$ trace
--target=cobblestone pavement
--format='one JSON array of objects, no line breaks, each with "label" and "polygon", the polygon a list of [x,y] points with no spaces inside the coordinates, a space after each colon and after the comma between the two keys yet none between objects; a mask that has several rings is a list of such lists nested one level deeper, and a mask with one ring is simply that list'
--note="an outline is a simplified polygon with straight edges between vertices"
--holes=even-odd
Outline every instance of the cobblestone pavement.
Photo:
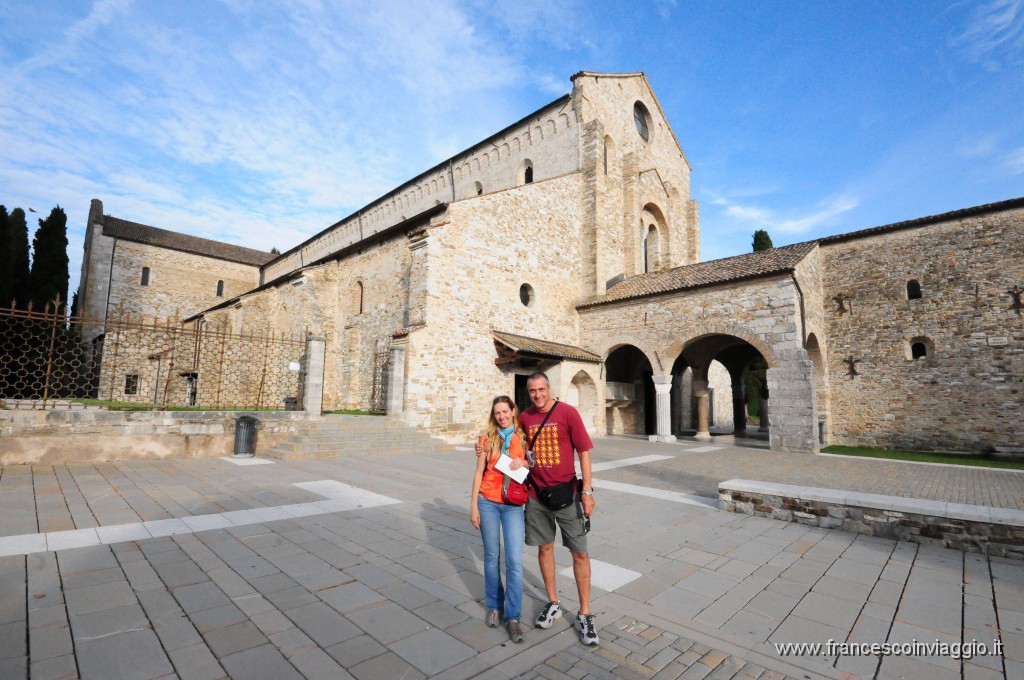
[{"label": "cobblestone pavement", "polygon": [[[467,521],[472,452],[425,455],[364,456],[238,467],[218,458],[3,468],[0,476],[0,678],[350,678],[740,678],[977,678],[1024,677],[1024,563],[714,511],[650,494],[599,490],[590,547],[594,565],[594,609],[603,643],[596,649],[583,647],[565,617],[549,630],[528,629],[522,646],[483,624],[480,538]],[[597,443],[596,460],[624,465],[599,472],[598,479],[705,495],[729,477],[760,478],[746,457],[775,457],[762,451],[691,451],[701,447],[604,439]],[[999,638],[1002,653],[962,660],[926,651],[884,658],[827,653],[780,656],[775,644],[836,641],[876,643],[993,641]],[[532,547],[525,550],[524,621],[537,615],[545,598]],[[560,595],[568,614],[576,611],[569,553],[557,547]],[[801,476],[821,463],[810,457],[777,459]],[[630,463],[628,457],[669,454],[673,459]],[[792,476],[772,481],[812,483]],[[370,508],[367,498],[388,501]]]}]

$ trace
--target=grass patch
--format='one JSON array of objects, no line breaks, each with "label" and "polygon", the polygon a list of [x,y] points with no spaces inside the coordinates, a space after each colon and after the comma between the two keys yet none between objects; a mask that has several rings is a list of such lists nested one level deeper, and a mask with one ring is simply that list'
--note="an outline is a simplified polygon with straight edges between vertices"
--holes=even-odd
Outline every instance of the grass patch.
[{"label": "grass patch", "polygon": [[916,452],[878,449],[874,448],[832,445],[821,449],[821,453],[908,461],[951,464],[1008,469],[1024,470],[1024,462],[1019,462],[996,459],[984,454],[972,455],[949,453]]},{"label": "grass patch", "polygon": [[341,409],[337,410],[328,410],[322,411],[322,414],[327,415],[337,414],[346,415],[382,416],[386,414],[354,409]]}]

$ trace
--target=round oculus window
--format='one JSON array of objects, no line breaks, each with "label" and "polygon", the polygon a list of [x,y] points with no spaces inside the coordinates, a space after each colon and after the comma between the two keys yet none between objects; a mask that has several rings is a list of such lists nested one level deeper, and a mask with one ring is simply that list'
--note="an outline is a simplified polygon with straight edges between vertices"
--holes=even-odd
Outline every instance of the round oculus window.
[{"label": "round oculus window", "polygon": [[533,288],[529,284],[523,283],[520,288],[519,293],[520,300],[524,306],[530,307],[534,303],[535,296]]}]

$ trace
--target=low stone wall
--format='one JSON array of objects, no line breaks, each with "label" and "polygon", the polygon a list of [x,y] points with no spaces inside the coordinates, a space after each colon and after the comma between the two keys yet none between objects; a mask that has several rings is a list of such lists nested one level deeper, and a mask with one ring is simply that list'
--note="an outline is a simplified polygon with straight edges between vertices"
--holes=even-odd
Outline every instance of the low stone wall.
[{"label": "low stone wall", "polygon": [[257,456],[298,430],[297,424],[317,417],[304,412],[143,411],[113,411],[87,409],[68,411],[0,411],[0,465],[23,464],[55,464],[120,460],[227,456],[233,453],[235,422],[241,415],[252,415],[258,419],[256,446]]},{"label": "low stone wall", "polygon": [[936,544],[947,548],[1024,560],[1024,511],[854,492],[734,479],[719,484],[719,508],[723,510],[886,538],[925,544]]}]

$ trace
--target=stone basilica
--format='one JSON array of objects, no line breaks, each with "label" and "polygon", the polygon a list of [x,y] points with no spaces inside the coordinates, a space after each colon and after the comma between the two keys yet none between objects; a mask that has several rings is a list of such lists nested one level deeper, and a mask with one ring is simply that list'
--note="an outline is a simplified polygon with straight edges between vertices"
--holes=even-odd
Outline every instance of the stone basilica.
[{"label": "stone basilica", "polygon": [[573,91],[419,175],[279,256],[104,216],[102,203],[94,199],[88,221],[80,294],[83,315],[103,319],[116,308],[163,317],[181,309],[188,318],[233,330],[308,333],[324,339],[323,407],[384,411],[429,432],[455,440],[480,427],[492,396],[508,392],[523,404],[526,374],[546,370],[555,394],[578,407],[594,433],[641,434],[665,442],[684,432],[706,439],[712,426],[746,429],[744,373],[758,359],[767,363],[771,449],[812,452],[825,443],[921,449],[977,451],[1020,447],[1024,439],[1024,326],[1020,296],[1024,281],[1024,197],[714,261],[699,260],[699,212],[690,190],[690,164],[644,74],[574,74]]}]

